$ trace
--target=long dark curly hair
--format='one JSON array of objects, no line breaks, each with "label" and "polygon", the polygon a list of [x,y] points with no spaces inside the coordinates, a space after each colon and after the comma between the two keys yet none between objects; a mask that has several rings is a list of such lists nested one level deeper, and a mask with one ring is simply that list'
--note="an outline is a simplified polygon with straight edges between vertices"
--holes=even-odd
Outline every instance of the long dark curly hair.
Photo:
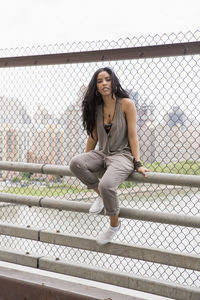
[{"label": "long dark curly hair", "polygon": [[94,73],[83,98],[82,105],[82,114],[83,126],[87,133],[93,137],[92,133],[95,127],[96,117],[97,105],[99,105],[103,103],[102,97],[101,96],[97,91],[97,78],[99,73],[106,71],[111,77],[112,97],[115,95],[120,98],[129,98],[127,91],[123,89],[119,81],[119,80],[111,68],[107,67],[104,67],[99,69]]}]

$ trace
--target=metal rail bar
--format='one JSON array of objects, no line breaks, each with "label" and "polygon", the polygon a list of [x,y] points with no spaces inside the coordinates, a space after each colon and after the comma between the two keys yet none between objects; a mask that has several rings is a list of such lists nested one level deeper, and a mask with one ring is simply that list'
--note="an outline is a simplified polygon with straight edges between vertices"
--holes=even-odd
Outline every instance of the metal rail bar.
[{"label": "metal rail bar", "polygon": [[[144,183],[160,184],[178,186],[200,187],[200,175],[189,175],[175,174],[165,173],[149,172],[147,178],[136,172],[133,172],[127,180],[132,181]],[[73,173],[71,172],[69,167],[60,165],[42,164],[26,163],[22,162],[0,161],[0,169],[3,170],[22,172],[39,173],[51,175],[66,176],[70,176],[74,177]]]},{"label": "metal rail bar", "polygon": [[[79,212],[84,213],[88,213],[91,204],[87,203],[83,203],[76,201],[60,200],[46,197],[42,197],[21,195],[10,194],[4,193],[0,193],[0,202],[4,202],[13,203],[21,205],[36,206],[43,207],[47,208]],[[120,210],[120,217],[124,218],[140,220],[152,222],[182,226],[189,227],[200,228],[200,216],[190,216],[167,213],[163,213],[143,210],[137,209],[121,207]]]},{"label": "metal rail bar", "polygon": [[138,59],[143,59],[161,57],[178,56],[193,55],[200,54],[200,42],[195,42],[179,43],[148,46],[136,47],[113,49],[101,50],[87,51],[66,53],[24,56],[12,57],[8,57],[0,58],[0,68],[13,67],[35,66],[44,65],[67,64],[95,62]]},{"label": "metal rail bar", "polygon": [[99,246],[93,238],[89,238],[86,236],[75,236],[59,232],[53,232],[41,229],[36,229],[28,228],[21,226],[14,226],[16,225],[2,223],[0,226],[0,234],[9,236],[34,240],[42,242],[47,243],[86,250],[124,257],[152,262],[162,264],[199,271],[200,271],[200,257],[196,255],[171,251],[164,250],[160,249],[155,249],[148,247],[138,246],[133,244],[117,243],[111,243],[107,245],[103,246]]}]

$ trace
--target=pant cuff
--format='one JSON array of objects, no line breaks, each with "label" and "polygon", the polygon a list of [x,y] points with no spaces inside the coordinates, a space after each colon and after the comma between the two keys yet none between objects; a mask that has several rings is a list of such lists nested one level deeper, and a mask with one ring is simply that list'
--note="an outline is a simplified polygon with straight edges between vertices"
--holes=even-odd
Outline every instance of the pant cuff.
[{"label": "pant cuff", "polygon": [[112,212],[109,212],[105,211],[105,208],[104,211],[104,215],[109,216],[119,216],[120,210]]}]

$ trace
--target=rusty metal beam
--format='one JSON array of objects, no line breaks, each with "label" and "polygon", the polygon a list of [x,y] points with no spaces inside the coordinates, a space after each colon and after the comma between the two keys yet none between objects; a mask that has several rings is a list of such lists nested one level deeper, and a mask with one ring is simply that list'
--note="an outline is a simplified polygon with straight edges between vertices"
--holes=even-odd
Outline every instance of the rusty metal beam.
[{"label": "rusty metal beam", "polygon": [[30,272],[21,271],[10,268],[0,267],[0,300],[9,300],[7,299],[22,300],[64,300],[68,299],[73,300],[83,300],[112,299],[119,300],[123,299],[130,300],[143,300],[141,298],[132,296],[124,295],[107,289],[95,287],[78,283],[78,279],[76,283],[69,280],[71,279],[66,280],[54,278],[37,274],[34,274]]},{"label": "rusty metal beam", "polygon": [[179,43],[159,45],[138,47],[123,48],[102,50],[98,50],[77,52],[62,53],[56,54],[34,55],[28,56],[6,57],[0,58],[0,68],[13,67],[36,66],[46,65],[50,65],[82,63],[112,61],[123,60],[142,59],[164,57],[176,56],[195,55],[200,54],[200,42],[189,42],[185,43]]}]

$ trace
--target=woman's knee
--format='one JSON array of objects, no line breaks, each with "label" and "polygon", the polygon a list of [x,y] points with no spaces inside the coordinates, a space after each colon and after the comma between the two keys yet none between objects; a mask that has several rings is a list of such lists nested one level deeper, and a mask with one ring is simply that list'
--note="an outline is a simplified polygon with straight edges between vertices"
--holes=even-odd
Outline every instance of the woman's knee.
[{"label": "woman's knee", "polygon": [[70,170],[74,173],[76,173],[77,170],[79,170],[84,167],[84,165],[83,161],[80,157],[80,155],[76,155],[78,156],[73,157],[69,164]]}]

